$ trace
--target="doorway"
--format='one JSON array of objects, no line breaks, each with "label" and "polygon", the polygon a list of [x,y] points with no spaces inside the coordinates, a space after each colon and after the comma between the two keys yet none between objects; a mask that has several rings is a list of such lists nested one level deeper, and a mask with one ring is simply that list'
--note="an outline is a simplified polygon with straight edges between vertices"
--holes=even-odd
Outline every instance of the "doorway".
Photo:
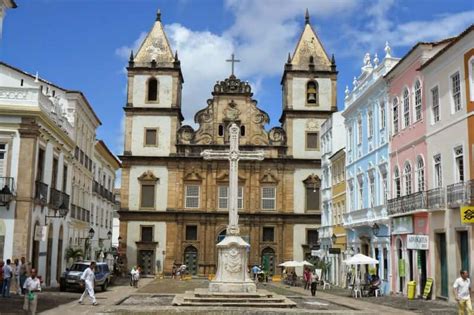
[{"label": "doorway", "polygon": [[139,250],[138,257],[138,264],[141,268],[144,275],[154,274],[154,251],[152,250]]},{"label": "doorway", "polygon": [[58,284],[60,281],[60,277],[62,272],[62,268],[63,244],[63,227],[61,226],[59,231],[58,240],[57,254],[56,271],[56,280]]},{"label": "doorway", "polygon": [[38,222],[36,222],[34,228],[34,239],[32,249],[32,268],[34,268],[38,270],[39,259],[39,255],[40,241],[36,239],[36,235],[40,232],[37,232],[37,229],[40,229],[41,227]]},{"label": "doorway", "polygon": [[271,276],[275,274],[275,252],[272,248],[268,247],[262,251],[261,264],[262,268],[267,271],[269,276]]},{"label": "doorway", "polygon": [[52,255],[53,235],[53,227],[51,223],[48,227],[48,236],[47,245],[46,274],[46,284],[47,286],[51,286],[51,275]]},{"label": "doorway", "polygon": [[446,252],[446,234],[444,233],[437,233],[438,249],[438,255],[440,267],[440,274],[441,278],[440,289],[441,287],[440,295],[447,298],[448,296],[448,270]]},{"label": "doorway", "polygon": [[422,294],[425,286],[427,277],[426,258],[426,251],[424,250],[418,250],[418,256],[420,267],[420,294]]},{"label": "doorway", "polygon": [[403,240],[399,239],[397,241],[397,252],[398,264],[399,281],[399,285],[398,292],[403,292],[404,284],[404,280],[405,274],[402,273],[403,270],[406,269],[399,265],[406,263],[405,262],[403,258],[403,248],[402,241]]},{"label": "doorway", "polygon": [[197,275],[197,269],[198,265],[197,261],[198,253],[197,249],[193,246],[187,246],[184,252],[184,263],[187,267],[188,272],[193,275]]}]

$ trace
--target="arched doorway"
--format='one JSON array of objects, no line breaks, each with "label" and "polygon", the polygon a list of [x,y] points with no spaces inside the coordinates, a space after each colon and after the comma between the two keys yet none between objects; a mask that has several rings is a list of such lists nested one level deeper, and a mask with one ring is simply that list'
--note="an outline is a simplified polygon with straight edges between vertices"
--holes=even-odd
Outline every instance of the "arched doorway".
[{"label": "arched doorway", "polygon": [[48,231],[47,250],[46,269],[46,285],[49,286],[51,285],[51,268],[52,260],[53,232],[53,226],[51,223],[48,227]]},{"label": "arched doorway", "polygon": [[275,252],[272,248],[268,247],[262,251],[261,260],[261,265],[263,269],[267,271],[270,276],[275,274]]},{"label": "arched doorway", "polygon": [[193,275],[197,275],[197,271],[198,263],[197,265],[198,254],[198,250],[193,246],[189,246],[185,248],[184,253],[184,260],[183,258],[184,263],[187,267],[188,272]]},{"label": "arched doorway", "polygon": [[61,226],[59,231],[58,240],[57,253],[56,272],[56,281],[59,283],[62,270],[62,266],[63,258],[62,260],[63,254],[63,226]]},{"label": "arched doorway", "polygon": [[40,234],[38,230],[42,228],[39,223],[38,221],[37,221],[34,226],[34,234],[32,250],[32,268],[38,269],[39,259],[39,254],[40,240],[36,238],[36,235]]}]

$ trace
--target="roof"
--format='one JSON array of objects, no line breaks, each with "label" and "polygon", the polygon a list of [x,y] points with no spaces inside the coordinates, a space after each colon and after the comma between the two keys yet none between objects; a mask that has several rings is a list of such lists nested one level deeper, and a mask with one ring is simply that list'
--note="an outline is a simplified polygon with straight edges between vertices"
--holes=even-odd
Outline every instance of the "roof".
[{"label": "roof", "polygon": [[156,20],[152,28],[143,41],[134,57],[134,61],[138,63],[148,63],[154,60],[158,63],[170,63],[175,61],[170,45],[161,22],[161,15],[160,11],[158,11]]},{"label": "roof", "polygon": [[421,70],[425,68],[442,55],[452,47],[458,42],[472,31],[474,30],[474,24],[471,24],[469,27],[456,37],[452,38],[452,40],[447,46],[442,49],[426,62],[417,70]]},{"label": "roof", "polygon": [[87,99],[83,92],[74,90],[70,90],[59,86],[51,82],[31,74],[18,68],[8,64],[2,61],[0,61],[0,65],[2,65],[13,70],[23,74],[23,75],[27,76],[44,83],[52,86],[65,92],[66,93],[73,93],[80,94],[84,100],[89,109],[97,120],[100,126],[102,123],[90,104]]},{"label": "roof", "polygon": [[405,60],[419,47],[423,45],[430,45],[435,46],[439,45],[444,44],[453,40],[456,37],[451,37],[439,41],[433,42],[419,42],[413,46],[412,47],[398,62],[389,72],[384,75],[385,79],[386,78],[392,74],[404,61]]},{"label": "roof", "polygon": [[334,153],[330,156],[329,155],[329,159],[331,159],[337,155],[342,151],[345,151],[345,147],[344,147],[340,149]]},{"label": "roof", "polygon": [[117,163],[117,167],[120,168],[122,167],[121,162],[109,149],[103,140],[99,139],[98,138],[96,145],[101,146],[104,150],[109,156],[110,157]]}]

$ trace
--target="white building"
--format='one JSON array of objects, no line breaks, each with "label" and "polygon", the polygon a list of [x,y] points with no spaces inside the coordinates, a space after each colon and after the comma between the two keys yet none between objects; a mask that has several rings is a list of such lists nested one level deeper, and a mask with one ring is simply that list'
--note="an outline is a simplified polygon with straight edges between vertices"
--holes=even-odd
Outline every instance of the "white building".
[{"label": "white building", "polygon": [[334,233],[332,226],[335,224],[332,221],[333,215],[332,198],[333,200],[332,190],[333,178],[331,162],[329,158],[341,149],[345,147],[345,140],[346,140],[344,120],[340,112],[335,112],[321,125],[321,158],[322,174],[321,189],[322,203],[321,226],[319,232],[321,249],[325,251],[327,258],[330,262],[329,281],[332,283],[339,283],[339,275],[337,275],[335,266],[339,264],[337,257],[339,255],[329,254],[329,249],[333,247],[332,240],[332,236]]}]

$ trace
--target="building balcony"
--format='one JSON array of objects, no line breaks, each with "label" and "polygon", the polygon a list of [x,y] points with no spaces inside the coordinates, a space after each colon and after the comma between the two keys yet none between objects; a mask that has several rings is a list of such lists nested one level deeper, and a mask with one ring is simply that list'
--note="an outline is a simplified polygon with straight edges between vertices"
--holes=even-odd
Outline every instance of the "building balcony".
[{"label": "building balcony", "polygon": [[412,194],[388,200],[387,206],[388,212],[390,216],[402,214],[412,212],[417,210],[426,209],[427,207],[427,203],[426,192],[422,191],[418,192]]},{"label": "building balcony", "polygon": [[449,208],[458,208],[464,205],[470,205],[474,204],[474,180],[470,180],[465,182],[461,182],[450,185],[447,186],[447,204]]},{"label": "building balcony", "polygon": [[427,191],[426,190],[427,200],[427,208],[432,210],[435,209],[441,209],[445,208],[446,204],[445,194],[445,190],[442,186],[437,188],[431,189]]},{"label": "building balcony", "polygon": [[52,188],[50,188],[50,199],[49,203],[52,209],[55,210],[59,209],[62,205],[69,209],[69,204],[70,196],[67,194],[56,189]]},{"label": "building balcony", "polygon": [[48,185],[40,181],[36,181],[35,184],[35,200],[39,201],[40,203],[45,204],[47,203],[48,189]]},{"label": "building balcony", "polygon": [[343,223],[344,227],[349,227],[362,226],[367,225],[372,226],[373,223],[381,221],[384,221],[388,219],[388,214],[385,205],[379,205],[379,206],[351,211],[343,215]]}]

